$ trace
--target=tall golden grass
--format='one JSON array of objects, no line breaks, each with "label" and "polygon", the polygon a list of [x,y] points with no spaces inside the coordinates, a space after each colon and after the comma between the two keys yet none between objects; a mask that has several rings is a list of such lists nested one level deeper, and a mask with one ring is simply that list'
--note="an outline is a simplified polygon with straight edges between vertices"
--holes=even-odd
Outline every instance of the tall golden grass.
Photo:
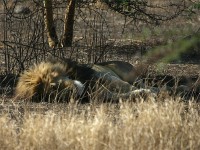
[{"label": "tall golden grass", "polygon": [[177,97],[175,101],[174,99],[170,97],[159,101],[123,102],[116,104],[74,105],[76,104],[15,104],[15,106],[6,106],[4,103],[4,113],[1,113],[0,120],[0,149],[25,149],[44,150],[67,149],[88,150],[127,149],[157,149],[161,150],[166,149],[178,149],[182,150],[187,149],[200,149],[200,125],[199,104],[195,102],[183,102]]}]

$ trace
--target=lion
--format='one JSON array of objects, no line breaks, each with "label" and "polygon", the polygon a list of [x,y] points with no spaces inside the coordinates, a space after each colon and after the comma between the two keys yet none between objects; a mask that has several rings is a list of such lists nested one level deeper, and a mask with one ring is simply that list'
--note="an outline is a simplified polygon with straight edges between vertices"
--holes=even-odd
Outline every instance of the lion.
[{"label": "lion", "polygon": [[76,62],[69,59],[65,59],[61,60],[57,59],[47,59],[49,60],[34,65],[20,75],[19,80],[16,87],[16,98],[19,99],[30,100],[35,102],[39,102],[43,101],[47,102],[56,101],[64,101],[69,102],[71,98],[78,99],[82,102],[90,102],[92,95],[100,97],[104,101],[111,100],[116,101],[122,98],[133,98],[137,96],[147,95],[153,92],[149,89],[139,89],[132,85],[138,76],[134,66],[129,63],[121,61],[111,61],[95,64],[80,64]]}]

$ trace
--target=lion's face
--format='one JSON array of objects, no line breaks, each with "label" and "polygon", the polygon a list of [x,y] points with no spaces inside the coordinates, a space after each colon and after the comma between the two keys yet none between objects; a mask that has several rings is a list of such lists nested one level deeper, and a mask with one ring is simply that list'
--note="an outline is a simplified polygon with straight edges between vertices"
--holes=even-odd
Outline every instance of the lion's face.
[{"label": "lion's face", "polygon": [[[80,81],[74,80],[69,79],[66,75],[59,75],[57,72],[55,77],[54,71],[53,73],[54,75],[52,76],[51,76],[50,80],[46,82],[42,82],[41,86],[42,84],[43,93],[50,97],[48,98],[50,99],[55,98],[57,102],[58,101],[66,101],[71,97],[73,96],[76,97],[82,94],[83,90],[84,90],[84,86]],[[37,88],[40,89],[42,89],[41,88]],[[50,74],[52,75],[52,73]]]},{"label": "lion's face", "polygon": [[84,85],[80,82],[76,80],[72,80],[68,77],[66,73],[66,69],[64,65],[59,63],[60,64],[55,64],[51,63],[47,62],[49,63],[42,63],[38,65],[36,65],[32,68],[22,74],[19,80],[16,90],[17,97],[19,97],[23,99],[31,99],[34,101],[55,101],[53,100],[60,101],[67,101],[69,100],[71,96],[76,96],[81,95],[84,89]]}]

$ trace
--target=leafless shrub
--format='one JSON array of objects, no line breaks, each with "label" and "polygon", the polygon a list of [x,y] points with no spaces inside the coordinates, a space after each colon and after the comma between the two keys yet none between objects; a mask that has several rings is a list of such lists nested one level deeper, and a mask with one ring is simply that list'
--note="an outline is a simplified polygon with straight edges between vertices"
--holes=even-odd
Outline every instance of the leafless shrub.
[{"label": "leafless shrub", "polygon": [[[126,59],[130,60],[132,55],[136,54],[137,48],[133,48],[137,44],[131,36],[135,35],[136,31],[140,33],[149,24],[160,24],[162,21],[171,20],[184,14],[184,10],[187,10],[189,2],[182,0],[175,2],[168,1],[164,3],[156,1],[152,2],[146,1],[130,2],[130,6],[124,3],[118,6],[114,1],[90,1],[90,3],[86,3],[86,1],[81,1],[77,3],[75,19],[74,38],[73,46],[69,48],[49,49],[47,41],[43,18],[44,13],[42,1],[8,1],[4,0],[1,2],[0,15],[1,19],[0,26],[4,29],[0,31],[1,36],[0,39],[1,43],[0,52],[2,72],[11,73],[19,73],[33,63],[45,59],[49,54],[58,57],[63,56],[74,59],[78,61],[91,63],[104,61],[110,59]],[[57,1],[53,1],[54,17],[59,38],[62,36],[63,20],[63,14],[65,7],[65,1],[61,0]],[[118,46],[116,41],[121,41],[123,38],[132,41],[126,46]],[[120,56],[116,55],[116,49],[123,49],[125,53],[125,58],[121,56],[124,52],[120,52]],[[145,51],[147,46],[142,45],[139,51]],[[143,34],[146,34],[145,29]],[[118,13],[114,12],[115,9]],[[172,13],[168,13],[169,10]]]}]

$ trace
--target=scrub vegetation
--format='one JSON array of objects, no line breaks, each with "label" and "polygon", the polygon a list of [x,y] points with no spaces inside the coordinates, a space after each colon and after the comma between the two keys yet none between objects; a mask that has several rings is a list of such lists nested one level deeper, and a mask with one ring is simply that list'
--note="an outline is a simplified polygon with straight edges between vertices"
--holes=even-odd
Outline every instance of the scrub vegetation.
[{"label": "scrub vegetation", "polygon": [[[158,150],[167,149],[196,150],[200,149],[200,107],[199,103],[200,97],[200,68],[199,64],[200,52],[200,36],[199,32],[200,14],[200,3],[196,0],[143,0],[139,1],[119,0],[115,1],[101,0],[91,0],[91,2],[81,1],[77,3],[74,16],[73,41],[71,47],[63,47],[67,44],[62,41],[56,41],[59,46],[50,48],[48,41],[47,32],[45,28],[44,15],[45,11],[42,1],[36,1],[4,0],[0,2],[0,72],[0,149],[7,150],[16,149],[53,150],[57,149],[98,150],[108,150],[145,149]],[[51,103],[45,102],[38,103],[32,102],[17,101],[14,93],[19,74],[34,64],[47,59],[50,55],[56,58],[69,58],[80,63],[90,64],[103,62],[111,60],[120,60],[128,62],[134,65],[147,64],[150,66],[145,71],[144,84],[159,87],[161,90],[157,97],[148,97],[144,100],[141,96],[134,99],[120,99],[118,103],[103,103],[104,100],[93,94],[95,100],[90,103],[82,104],[72,97],[70,101],[61,103],[55,102]],[[63,28],[67,23],[62,20],[65,18],[66,6],[66,0],[57,0],[52,3],[54,21],[58,38],[63,38]],[[162,90],[167,85],[176,87],[180,78],[180,84],[186,84],[190,89],[189,95],[186,93],[177,94],[167,92]],[[143,73],[143,68],[140,68]]]}]

